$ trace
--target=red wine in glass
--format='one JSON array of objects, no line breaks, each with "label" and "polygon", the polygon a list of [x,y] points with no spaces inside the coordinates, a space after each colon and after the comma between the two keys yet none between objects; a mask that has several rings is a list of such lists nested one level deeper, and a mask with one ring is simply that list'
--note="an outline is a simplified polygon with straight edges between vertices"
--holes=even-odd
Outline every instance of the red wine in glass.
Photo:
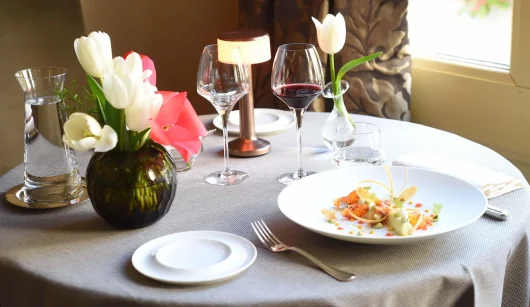
[{"label": "red wine in glass", "polygon": [[273,92],[275,96],[279,98],[286,104],[291,108],[296,109],[304,109],[308,108],[315,98],[319,96],[323,89],[321,86],[314,84],[309,84],[302,83],[298,84],[292,84],[280,86],[276,87]]},{"label": "red wine in glass", "polygon": [[304,113],[311,103],[322,93],[324,85],[324,78],[321,64],[318,53],[314,45],[302,43],[294,43],[280,46],[277,51],[273,64],[273,68],[271,74],[271,87],[273,94],[285,103],[292,111],[296,124],[296,136],[298,163],[297,171],[283,174],[277,179],[284,184],[288,184],[315,173],[310,171],[305,171],[302,166],[302,122]]}]

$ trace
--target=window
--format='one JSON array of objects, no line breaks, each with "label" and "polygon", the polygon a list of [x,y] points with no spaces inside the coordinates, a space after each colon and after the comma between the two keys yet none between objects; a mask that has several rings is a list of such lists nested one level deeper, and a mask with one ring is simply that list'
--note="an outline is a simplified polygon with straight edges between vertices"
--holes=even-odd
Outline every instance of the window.
[{"label": "window", "polygon": [[512,20],[511,0],[410,0],[408,18],[409,24],[409,36],[411,41],[414,54],[435,55],[486,65],[490,65],[501,68],[508,68],[510,60]]},{"label": "window", "polygon": [[519,167],[526,176],[530,178],[530,142],[525,141],[530,139],[530,55],[530,41],[527,37],[530,32],[530,2],[526,0],[510,0],[509,7],[503,9],[499,6],[489,7],[489,14],[477,13],[472,17],[470,11],[461,11],[468,3],[493,3],[501,0],[409,0],[409,33],[413,57],[412,90],[411,108],[413,121],[455,133],[494,149]]}]

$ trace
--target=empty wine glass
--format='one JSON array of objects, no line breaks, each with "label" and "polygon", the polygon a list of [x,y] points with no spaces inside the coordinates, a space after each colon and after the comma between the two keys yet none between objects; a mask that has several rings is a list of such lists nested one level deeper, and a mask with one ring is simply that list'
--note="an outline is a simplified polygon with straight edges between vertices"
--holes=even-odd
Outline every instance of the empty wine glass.
[{"label": "empty wine glass", "polygon": [[293,173],[288,173],[281,175],[278,179],[281,183],[288,184],[316,172],[304,171],[302,164],[302,132],[301,134],[302,121],[304,113],[311,103],[321,94],[324,84],[324,80],[322,67],[316,48],[311,44],[297,43],[283,45],[279,47],[274,60],[272,72],[271,83],[272,90],[275,96],[282,100],[292,111],[296,122],[298,154],[298,169]]},{"label": "empty wine glass", "polygon": [[209,174],[205,178],[205,182],[215,185],[232,185],[237,184],[249,177],[245,172],[230,169],[228,165],[229,161],[228,140],[227,142],[228,133],[227,129],[228,117],[234,106],[241,98],[249,92],[249,69],[243,58],[243,55],[238,47],[224,47],[219,48],[218,45],[210,45],[205,47],[202,53],[197,74],[197,92],[211,103],[216,108],[217,112],[221,115],[223,127],[224,149],[224,166],[223,170]]}]

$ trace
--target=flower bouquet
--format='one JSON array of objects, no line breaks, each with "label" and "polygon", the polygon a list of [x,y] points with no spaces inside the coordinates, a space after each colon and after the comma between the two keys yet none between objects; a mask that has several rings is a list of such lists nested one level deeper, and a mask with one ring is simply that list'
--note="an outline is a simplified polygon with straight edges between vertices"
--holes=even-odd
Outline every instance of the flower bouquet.
[{"label": "flower bouquet", "polygon": [[199,153],[201,146],[201,137],[206,136],[206,130],[186,96],[186,92],[159,91],[156,87],[156,73],[154,62],[148,57],[131,51],[112,59],[111,38],[105,32],[92,32],[86,37],[75,39],[74,47],[77,58],[87,74],[88,86],[96,102],[98,119],[84,113],[72,113],[64,125],[63,142],[79,152],[94,149],[95,153],[90,160],[86,173],[88,194],[97,213],[110,223],[119,227],[132,228],[146,226],[155,222],[167,213],[175,194],[177,181],[174,163],[162,145],[170,145],[180,153],[185,161],[189,161],[190,157]]}]

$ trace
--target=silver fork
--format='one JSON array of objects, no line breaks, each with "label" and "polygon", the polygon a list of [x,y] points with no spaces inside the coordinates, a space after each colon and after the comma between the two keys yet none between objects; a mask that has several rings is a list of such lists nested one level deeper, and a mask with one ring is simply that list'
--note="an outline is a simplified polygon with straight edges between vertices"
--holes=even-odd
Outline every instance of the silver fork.
[{"label": "silver fork", "polygon": [[259,220],[261,221],[251,222],[251,226],[259,239],[263,244],[266,248],[273,252],[282,252],[290,250],[298,253],[304,256],[318,266],[327,273],[333,277],[340,281],[350,281],[354,279],[355,275],[332,267],[324,263],[320,260],[303,250],[298,248],[289,246],[283,243],[272,233],[263,220]]}]

